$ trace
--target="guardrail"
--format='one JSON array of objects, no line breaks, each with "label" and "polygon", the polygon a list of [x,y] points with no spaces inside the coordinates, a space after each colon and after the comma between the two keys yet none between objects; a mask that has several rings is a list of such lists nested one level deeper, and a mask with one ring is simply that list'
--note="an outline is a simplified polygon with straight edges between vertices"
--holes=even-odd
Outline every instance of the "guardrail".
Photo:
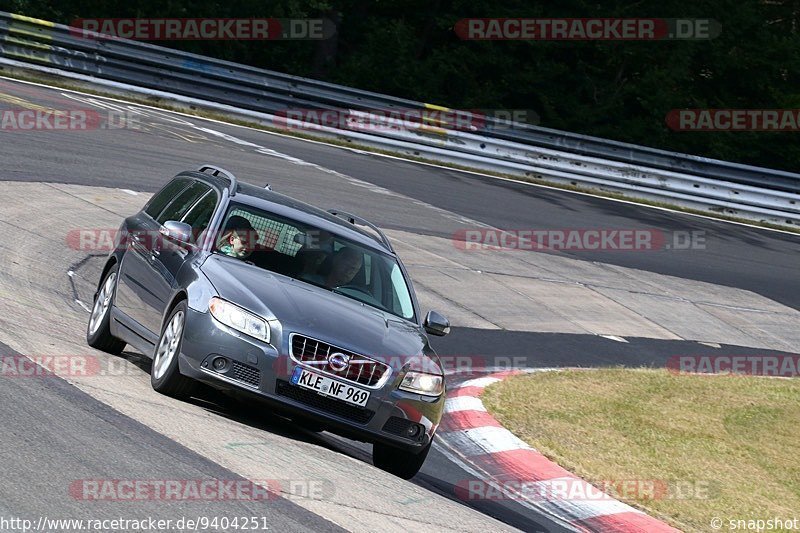
[{"label": "guardrail", "polygon": [[[38,70],[210,108],[246,117],[271,126],[308,131],[413,156],[495,172],[620,193],[624,195],[691,207],[699,210],[786,225],[800,225],[800,175],[792,173],[702,158],[517,123],[510,123],[461,111],[448,116],[464,117],[466,125],[480,121],[480,131],[466,131],[462,126],[441,119],[432,124],[423,119],[399,120],[379,111],[409,116],[408,110],[450,110],[432,105],[265,70],[144,43],[105,36],[41,20],[0,12],[0,64]],[[329,110],[337,113],[334,122],[318,124],[292,118],[291,110]]]}]

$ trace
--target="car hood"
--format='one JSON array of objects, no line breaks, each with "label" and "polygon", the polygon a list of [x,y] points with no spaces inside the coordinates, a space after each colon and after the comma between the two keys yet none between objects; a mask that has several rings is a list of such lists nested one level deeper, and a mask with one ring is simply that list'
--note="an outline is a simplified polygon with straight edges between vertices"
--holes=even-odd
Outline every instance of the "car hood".
[{"label": "car hood", "polygon": [[289,333],[299,333],[331,344],[343,349],[364,355],[392,357],[401,356],[413,357],[424,353],[433,354],[421,327],[375,308],[338,294],[282,275],[273,273],[239,260],[212,255],[204,263],[201,268],[221,297],[269,320],[279,320],[283,333],[283,350],[287,349]]}]

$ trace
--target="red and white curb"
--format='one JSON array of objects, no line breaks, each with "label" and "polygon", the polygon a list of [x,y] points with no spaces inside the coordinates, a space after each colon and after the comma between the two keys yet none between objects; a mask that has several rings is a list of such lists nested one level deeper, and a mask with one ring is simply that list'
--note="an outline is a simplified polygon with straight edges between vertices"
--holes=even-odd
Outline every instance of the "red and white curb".
[{"label": "red and white curb", "polygon": [[479,397],[486,387],[520,371],[506,371],[468,380],[448,391],[445,407],[445,415],[437,434],[444,447],[469,467],[469,471],[479,475],[481,479],[465,480],[455,489],[463,499],[476,498],[513,499],[549,516],[563,525],[578,531],[631,533],[674,532],[678,530],[632,507],[613,498],[554,463],[507,430],[488,412]]}]

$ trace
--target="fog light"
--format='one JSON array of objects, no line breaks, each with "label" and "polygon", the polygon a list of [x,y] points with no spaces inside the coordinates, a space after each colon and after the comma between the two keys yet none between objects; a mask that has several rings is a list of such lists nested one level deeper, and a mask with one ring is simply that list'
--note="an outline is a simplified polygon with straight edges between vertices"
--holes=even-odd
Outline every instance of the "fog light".
[{"label": "fog light", "polygon": [[218,357],[213,360],[212,365],[215,371],[221,371],[225,369],[227,365],[227,360],[223,357]]},{"label": "fog light", "polygon": [[421,427],[423,427],[418,424],[411,424],[406,430],[406,436],[410,438],[414,438],[418,436],[420,434],[421,428]]}]

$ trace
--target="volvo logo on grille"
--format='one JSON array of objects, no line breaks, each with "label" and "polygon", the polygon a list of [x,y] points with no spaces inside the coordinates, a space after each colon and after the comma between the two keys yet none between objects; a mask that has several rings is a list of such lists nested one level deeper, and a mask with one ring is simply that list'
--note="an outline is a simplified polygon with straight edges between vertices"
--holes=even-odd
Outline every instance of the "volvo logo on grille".
[{"label": "volvo logo on grille", "polygon": [[333,370],[339,372],[346,370],[349,367],[350,357],[345,354],[338,352],[336,352],[329,355],[327,359],[329,367]]}]

